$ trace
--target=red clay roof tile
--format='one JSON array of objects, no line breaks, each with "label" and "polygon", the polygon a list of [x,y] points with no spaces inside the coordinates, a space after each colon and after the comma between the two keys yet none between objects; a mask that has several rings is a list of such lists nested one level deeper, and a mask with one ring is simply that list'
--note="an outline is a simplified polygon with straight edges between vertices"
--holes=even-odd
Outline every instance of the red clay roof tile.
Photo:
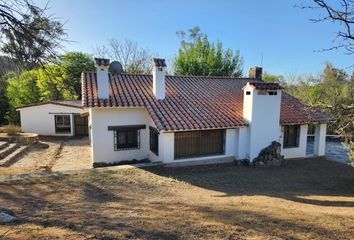
[{"label": "red clay roof tile", "polygon": [[[152,76],[140,74],[122,74],[114,76],[109,75],[110,87],[108,100],[98,99],[96,73],[91,72],[87,72],[82,74],[82,103],[84,107],[130,107],[141,106],[145,107],[159,130],[184,130],[218,128],[229,128],[243,126],[247,125],[243,118],[243,88],[247,83],[251,81],[261,87],[267,87],[263,82],[252,79],[223,77],[201,77],[179,76],[166,76],[166,97],[162,100],[157,100],[154,96],[152,90]],[[329,120],[328,115],[316,109],[308,107],[286,93],[282,92],[281,112],[280,121],[281,124],[292,124],[316,122],[325,122]],[[272,89],[279,89],[279,85],[275,86]]]}]

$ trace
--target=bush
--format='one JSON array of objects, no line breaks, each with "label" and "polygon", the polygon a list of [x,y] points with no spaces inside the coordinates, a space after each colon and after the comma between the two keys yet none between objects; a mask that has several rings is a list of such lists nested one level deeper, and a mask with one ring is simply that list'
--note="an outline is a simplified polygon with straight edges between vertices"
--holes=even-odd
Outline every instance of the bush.
[{"label": "bush", "polygon": [[16,125],[7,125],[3,127],[3,131],[6,133],[11,136],[12,135],[18,135],[21,131],[21,130],[20,126]]}]

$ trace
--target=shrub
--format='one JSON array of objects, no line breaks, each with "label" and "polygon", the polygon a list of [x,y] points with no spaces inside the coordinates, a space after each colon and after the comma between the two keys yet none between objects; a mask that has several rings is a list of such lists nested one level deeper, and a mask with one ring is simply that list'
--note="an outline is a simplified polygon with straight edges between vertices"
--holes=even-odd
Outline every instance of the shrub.
[{"label": "shrub", "polygon": [[16,125],[7,125],[3,127],[3,131],[6,133],[11,136],[12,135],[18,135],[21,131],[21,130],[20,126]]}]

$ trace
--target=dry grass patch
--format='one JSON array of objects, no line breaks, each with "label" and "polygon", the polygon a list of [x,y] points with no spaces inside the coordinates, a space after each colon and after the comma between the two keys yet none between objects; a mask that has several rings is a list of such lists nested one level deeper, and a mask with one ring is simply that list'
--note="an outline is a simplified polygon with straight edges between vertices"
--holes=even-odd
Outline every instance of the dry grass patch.
[{"label": "dry grass patch", "polygon": [[19,134],[20,134],[21,130],[21,127],[17,125],[15,125],[9,124],[11,125],[6,125],[2,127],[2,131],[8,135],[11,136],[15,136]]},{"label": "dry grass patch", "polygon": [[7,239],[51,239],[55,238],[70,239],[169,239],[350,239],[354,234],[354,170],[347,166],[338,163],[320,160],[289,161],[285,166],[277,169],[257,169],[238,167],[227,165],[181,168],[173,169],[164,168],[128,169],[106,172],[98,172],[87,174],[20,181],[0,185],[0,205],[11,206],[20,221],[11,225],[0,226],[0,234],[10,229]]}]

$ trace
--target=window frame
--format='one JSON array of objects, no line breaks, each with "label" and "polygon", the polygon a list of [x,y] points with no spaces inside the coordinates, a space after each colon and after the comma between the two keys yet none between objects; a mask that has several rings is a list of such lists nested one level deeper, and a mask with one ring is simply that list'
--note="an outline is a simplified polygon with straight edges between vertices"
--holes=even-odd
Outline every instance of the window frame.
[{"label": "window frame", "polygon": [[[283,147],[284,149],[291,148],[297,148],[299,147],[300,137],[300,133],[301,125],[286,125],[284,126],[283,137]],[[289,134],[294,134],[293,136],[289,136]],[[292,129],[293,127],[293,131],[291,131]],[[293,139],[290,139],[291,138]]]},{"label": "window frame", "polygon": [[[114,151],[120,151],[133,150],[140,149],[140,129],[121,129],[117,130],[113,130],[114,142]],[[136,136],[135,135],[135,139],[136,137],[134,145],[129,145],[129,143],[126,143],[129,141],[129,137],[128,133],[131,132],[135,132]],[[125,145],[119,145],[119,135],[120,133],[124,133],[125,135],[124,137],[126,142]]]},{"label": "window frame", "polygon": [[[72,133],[71,122],[71,118],[70,114],[56,114],[54,115],[55,127],[55,133],[58,134],[70,134]],[[69,121],[69,123],[67,124],[65,124],[65,117],[68,117]],[[61,118],[61,123],[57,123],[60,122],[58,118]]]},{"label": "window frame", "polygon": [[150,126],[149,129],[149,133],[150,147],[150,151],[156,155],[157,156],[159,156],[159,131],[155,128]]}]

